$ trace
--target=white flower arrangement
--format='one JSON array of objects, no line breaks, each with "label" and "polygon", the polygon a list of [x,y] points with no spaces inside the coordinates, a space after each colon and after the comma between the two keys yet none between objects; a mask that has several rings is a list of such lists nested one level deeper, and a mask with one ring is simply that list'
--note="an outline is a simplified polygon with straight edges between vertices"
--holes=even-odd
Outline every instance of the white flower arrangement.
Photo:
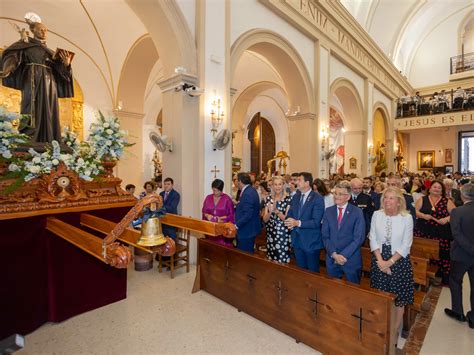
[{"label": "white flower arrangement", "polygon": [[12,150],[18,146],[18,144],[24,143],[28,141],[28,136],[24,134],[19,133],[17,129],[13,126],[12,121],[19,120],[23,117],[19,114],[6,111],[4,107],[0,107],[0,157],[4,159],[9,160],[13,158]]},{"label": "white flower arrangement", "polygon": [[5,160],[9,163],[8,168],[8,173],[0,178],[14,178],[18,180],[3,192],[8,193],[19,187],[25,181],[29,181],[44,174],[49,174],[58,168],[62,162],[67,169],[75,172],[84,180],[91,181],[102,173],[104,168],[102,162],[104,160],[117,161],[123,154],[124,148],[132,145],[127,142],[126,138],[127,132],[121,130],[118,118],[114,117],[105,118],[99,110],[98,122],[91,125],[89,141],[80,143],[75,133],[66,128],[62,135],[62,142],[72,149],[73,153],[61,153],[60,142],[52,141],[50,146],[46,146],[46,152],[40,153],[31,148],[28,152],[30,157],[17,157],[12,154],[13,149],[19,144],[28,142],[29,136],[21,134],[14,128],[11,122],[16,119],[20,119],[21,115],[11,113],[0,107],[0,160]]},{"label": "white flower arrangement", "polygon": [[107,118],[99,111],[98,119],[97,123],[91,124],[89,132],[89,139],[91,146],[96,152],[99,159],[104,160],[109,160],[114,161],[119,159],[124,153],[124,148],[132,145],[126,140],[127,132],[120,129],[120,123],[118,118],[112,116]]},{"label": "white flower arrangement", "polygon": [[22,171],[28,173],[24,177],[24,181],[28,181],[38,177],[44,174],[49,174],[58,167],[60,163],[64,163],[68,170],[74,171],[83,179],[87,181],[92,181],[94,177],[99,175],[101,171],[101,163],[96,154],[89,148],[87,143],[82,144],[73,154],[67,154],[61,153],[58,141],[52,141],[51,148],[40,154],[31,148],[29,153],[33,159],[24,161],[23,166],[20,161],[20,165],[9,166],[9,171]]},{"label": "white flower arrangement", "polygon": [[75,150],[79,149],[80,143],[78,137],[77,139],[77,134],[70,130],[70,129],[67,125],[63,130],[62,135],[61,133],[62,142],[72,149]]}]

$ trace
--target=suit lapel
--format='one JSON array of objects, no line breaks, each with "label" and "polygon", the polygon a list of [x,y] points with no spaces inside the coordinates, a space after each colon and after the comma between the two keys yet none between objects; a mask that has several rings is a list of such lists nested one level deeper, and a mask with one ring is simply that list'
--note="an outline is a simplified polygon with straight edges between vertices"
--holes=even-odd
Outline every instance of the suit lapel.
[{"label": "suit lapel", "polygon": [[[308,196],[302,207],[301,206],[300,216],[302,216],[305,209],[309,204],[307,203],[310,202],[312,200],[314,193],[315,192],[311,191]],[[300,197],[301,199],[301,194]]]},{"label": "suit lapel", "polygon": [[[351,212],[351,204],[348,203],[344,212],[344,214],[340,225],[339,226],[339,230],[341,230],[349,217],[349,216]],[[337,222],[337,218],[336,216],[336,220]]]}]

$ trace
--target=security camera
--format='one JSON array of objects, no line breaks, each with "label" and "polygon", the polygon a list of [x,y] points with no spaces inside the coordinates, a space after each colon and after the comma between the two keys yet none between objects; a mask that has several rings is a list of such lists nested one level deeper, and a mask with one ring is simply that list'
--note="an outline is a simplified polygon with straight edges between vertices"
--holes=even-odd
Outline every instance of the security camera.
[{"label": "security camera", "polygon": [[193,97],[197,97],[203,94],[204,93],[204,89],[199,89],[201,88],[185,83],[184,84],[179,86],[175,88],[175,91],[182,91],[186,92],[189,96]]}]

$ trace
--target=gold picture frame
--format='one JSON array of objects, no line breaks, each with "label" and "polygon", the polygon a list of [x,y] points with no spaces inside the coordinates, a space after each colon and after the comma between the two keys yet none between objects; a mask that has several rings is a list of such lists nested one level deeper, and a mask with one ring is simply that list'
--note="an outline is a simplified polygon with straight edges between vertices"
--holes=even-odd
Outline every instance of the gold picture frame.
[{"label": "gold picture frame", "polygon": [[418,170],[432,170],[435,166],[435,151],[433,150],[431,151],[418,151],[417,160],[418,166]]},{"label": "gold picture frame", "polygon": [[445,163],[449,164],[453,162],[452,161],[453,149],[449,148],[445,149]]},{"label": "gold picture frame", "polygon": [[354,170],[358,169],[357,168],[357,159],[355,157],[351,157],[349,160],[349,169]]}]

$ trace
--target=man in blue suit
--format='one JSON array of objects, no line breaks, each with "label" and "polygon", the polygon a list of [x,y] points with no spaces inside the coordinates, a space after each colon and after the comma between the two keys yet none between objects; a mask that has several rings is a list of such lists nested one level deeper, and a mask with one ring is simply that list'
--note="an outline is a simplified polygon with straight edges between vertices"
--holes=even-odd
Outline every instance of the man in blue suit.
[{"label": "man in blue suit", "polygon": [[301,172],[298,177],[298,191],[292,199],[285,224],[291,231],[292,244],[296,259],[297,265],[302,268],[317,272],[319,272],[319,267],[320,251],[323,246],[321,235],[321,222],[325,208],[323,196],[311,190],[311,185],[313,181],[312,175],[307,172]]},{"label": "man in blue suit", "polygon": [[237,243],[237,248],[245,252],[254,253],[254,243],[257,235],[261,232],[260,209],[260,200],[257,191],[252,187],[249,173],[239,173],[237,176],[238,189],[241,191],[238,204],[237,203],[235,214],[235,223],[237,230],[237,235],[236,239]]},{"label": "man in blue suit", "polygon": [[[163,181],[163,191],[159,194],[163,198],[164,204],[164,208],[166,209],[166,213],[178,214],[178,207],[180,200],[180,194],[173,188],[174,182],[172,178],[168,177]],[[175,240],[176,238],[176,234],[177,228],[168,226],[163,224],[162,228],[163,230],[163,234],[170,237]]]},{"label": "man in blue suit", "polygon": [[345,275],[347,281],[358,284],[360,283],[362,263],[361,253],[360,249],[364,241],[365,235],[365,220],[364,215],[361,209],[349,203],[352,191],[350,182],[343,181],[336,185],[334,197],[335,205],[326,209],[323,219],[322,226],[322,237],[327,254],[326,261],[327,272],[329,276],[340,278]]}]

